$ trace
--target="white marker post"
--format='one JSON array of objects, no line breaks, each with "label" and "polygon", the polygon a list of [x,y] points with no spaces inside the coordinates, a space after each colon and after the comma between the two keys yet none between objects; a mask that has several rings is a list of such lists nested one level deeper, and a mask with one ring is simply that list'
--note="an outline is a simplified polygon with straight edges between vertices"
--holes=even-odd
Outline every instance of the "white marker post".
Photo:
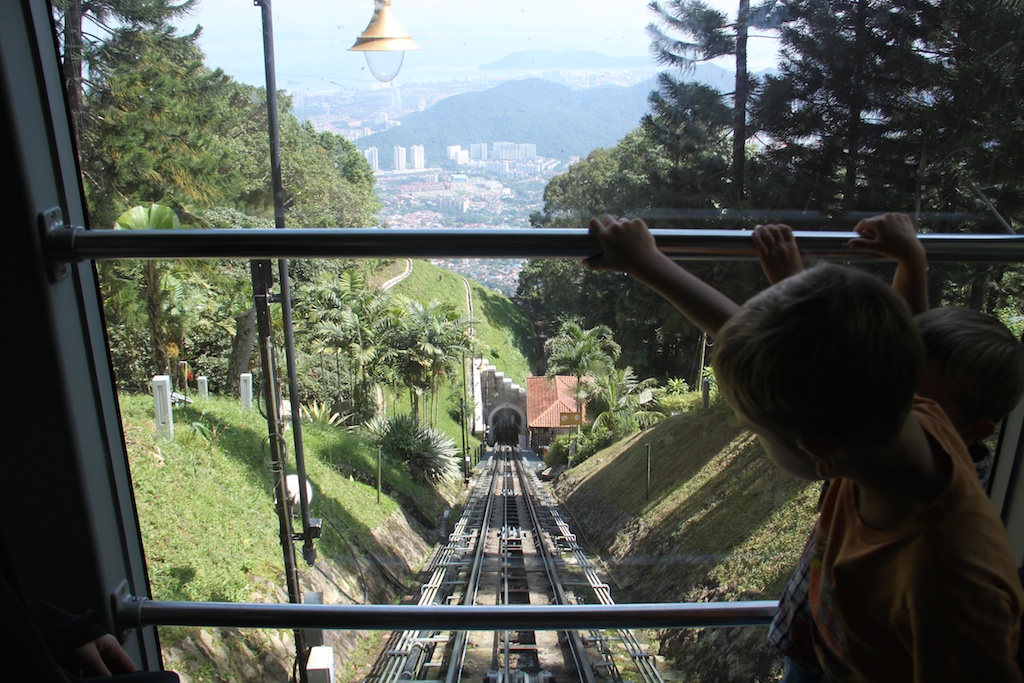
[{"label": "white marker post", "polygon": [[204,376],[198,376],[197,379],[197,388],[198,396],[203,399],[207,399],[209,397],[208,386],[208,378]]},{"label": "white marker post", "polygon": [[159,375],[153,377],[152,383],[154,402],[155,419],[158,434],[173,440],[173,420],[171,400],[171,378],[167,375]]},{"label": "white marker post", "polygon": [[244,373],[240,375],[240,383],[241,405],[247,408],[252,408],[252,403],[253,392],[252,373]]}]

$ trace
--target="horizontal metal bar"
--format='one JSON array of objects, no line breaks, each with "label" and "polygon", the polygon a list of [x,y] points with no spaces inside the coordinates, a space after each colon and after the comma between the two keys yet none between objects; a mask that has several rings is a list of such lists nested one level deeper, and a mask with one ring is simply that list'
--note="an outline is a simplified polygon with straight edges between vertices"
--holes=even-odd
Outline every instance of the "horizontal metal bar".
[{"label": "horizontal metal bar", "polygon": [[440,605],[337,605],[167,602],[129,596],[115,601],[115,617],[121,629],[174,625],[191,626],[272,628],[287,629],[310,628],[346,630],[574,630],[601,628],[679,628],[765,625],[771,622],[777,608],[777,601],[757,601],[702,603],[654,603],[607,605],[444,606]]},{"label": "horizontal metal bar", "polygon": [[[599,252],[598,244],[585,229],[276,229],[86,230],[82,228],[59,228],[47,234],[48,255],[52,263],[117,259],[247,258],[258,259],[347,258],[583,258]],[[756,260],[750,230],[653,230],[659,249],[676,260]],[[930,262],[982,262],[1003,263],[1024,261],[1024,235],[920,234]],[[852,250],[844,246],[854,233],[840,232],[795,231],[798,246],[805,256],[837,260],[878,260],[877,256],[863,250]]]}]

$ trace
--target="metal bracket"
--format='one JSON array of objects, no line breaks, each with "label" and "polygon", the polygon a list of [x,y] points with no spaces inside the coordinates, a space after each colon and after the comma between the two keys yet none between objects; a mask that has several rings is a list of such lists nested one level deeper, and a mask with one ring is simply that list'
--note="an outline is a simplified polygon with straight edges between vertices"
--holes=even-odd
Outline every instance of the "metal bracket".
[{"label": "metal bracket", "polygon": [[123,580],[114,590],[111,595],[111,610],[114,622],[115,634],[123,644],[126,639],[129,631],[142,628],[142,618],[141,614],[142,606],[146,599],[132,595],[127,580]]},{"label": "metal bracket", "polygon": [[51,283],[57,283],[68,277],[69,273],[68,263],[55,259],[53,255],[53,236],[63,231],[70,235],[74,230],[64,225],[61,207],[51,207],[39,213],[37,218],[39,231],[48,273],[48,277]]}]

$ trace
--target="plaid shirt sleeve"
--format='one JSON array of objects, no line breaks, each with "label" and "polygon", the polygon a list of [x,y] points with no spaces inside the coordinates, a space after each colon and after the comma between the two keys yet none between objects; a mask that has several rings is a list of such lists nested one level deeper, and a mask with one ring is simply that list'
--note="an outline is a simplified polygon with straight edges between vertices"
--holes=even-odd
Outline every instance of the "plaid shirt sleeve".
[{"label": "plaid shirt sleeve", "polygon": [[[825,680],[823,671],[818,661],[813,644],[813,633],[814,627],[808,600],[810,564],[814,535],[812,530],[794,572],[781,595],[778,609],[769,629],[769,641],[785,656],[792,660],[808,673],[820,679]],[[821,495],[827,490],[827,481]]]}]

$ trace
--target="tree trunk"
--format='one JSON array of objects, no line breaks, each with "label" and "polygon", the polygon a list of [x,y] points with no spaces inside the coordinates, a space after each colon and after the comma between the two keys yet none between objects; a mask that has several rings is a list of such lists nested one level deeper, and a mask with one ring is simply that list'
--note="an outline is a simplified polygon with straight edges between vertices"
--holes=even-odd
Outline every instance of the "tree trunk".
[{"label": "tree trunk", "polygon": [[163,328],[163,304],[160,293],[160,274],[152,261],[148,261],[144,267],[146,287],[146,306],[151,338],[155,374],[170,374],[166,335]]},{"label": "tree trunk", "polygon": [[984,266],[974,266],[974,272],[969,289],[969,294],[968,307],[974,310],[985,312],[987,286],[989,279],[989,274],[988,269]]},{"label": "tree trunk", "polygon": [[736,70],[734,94],[734,113],[732,163],[732,189],[734,202],[738,204],[744,197],[745,156],[747,92],[747,48],[749,9],[749,0],[740,0],[737,17],[736,30]]},{"label": "tree trunk", "polygon": [[236,330],[229,359],[227,371],[227,389],[229,393],[237,393],[239,387],[240,375],[249,369],[251,361],[256,328],[256,313],[255,308],[251,308],[235,317],[236,325]]},{"label": "tree trunk", "polygon": [[859,156],[860,150],[861,118],[864,105],[864,77],[863,70],[867,60],[866,50],[867,14],[867,0],[858,0],[855,21],[855,46],[851,61],[854,65],[854,71],[851,79],[846,141],[845,171],[843,185],[842,211],[844,215],[855,209],[857,204],[857,175],[860,163]]},{"label": "tree trunk", "polygon": [[71,0],[64,14],[63,57],[62,70],[66,88],[69,111],[73,129],[77,136],[81,136],[83,114],[82,91],[82,58],[84,49],[83,40],[83,9],[81,0]]}]

